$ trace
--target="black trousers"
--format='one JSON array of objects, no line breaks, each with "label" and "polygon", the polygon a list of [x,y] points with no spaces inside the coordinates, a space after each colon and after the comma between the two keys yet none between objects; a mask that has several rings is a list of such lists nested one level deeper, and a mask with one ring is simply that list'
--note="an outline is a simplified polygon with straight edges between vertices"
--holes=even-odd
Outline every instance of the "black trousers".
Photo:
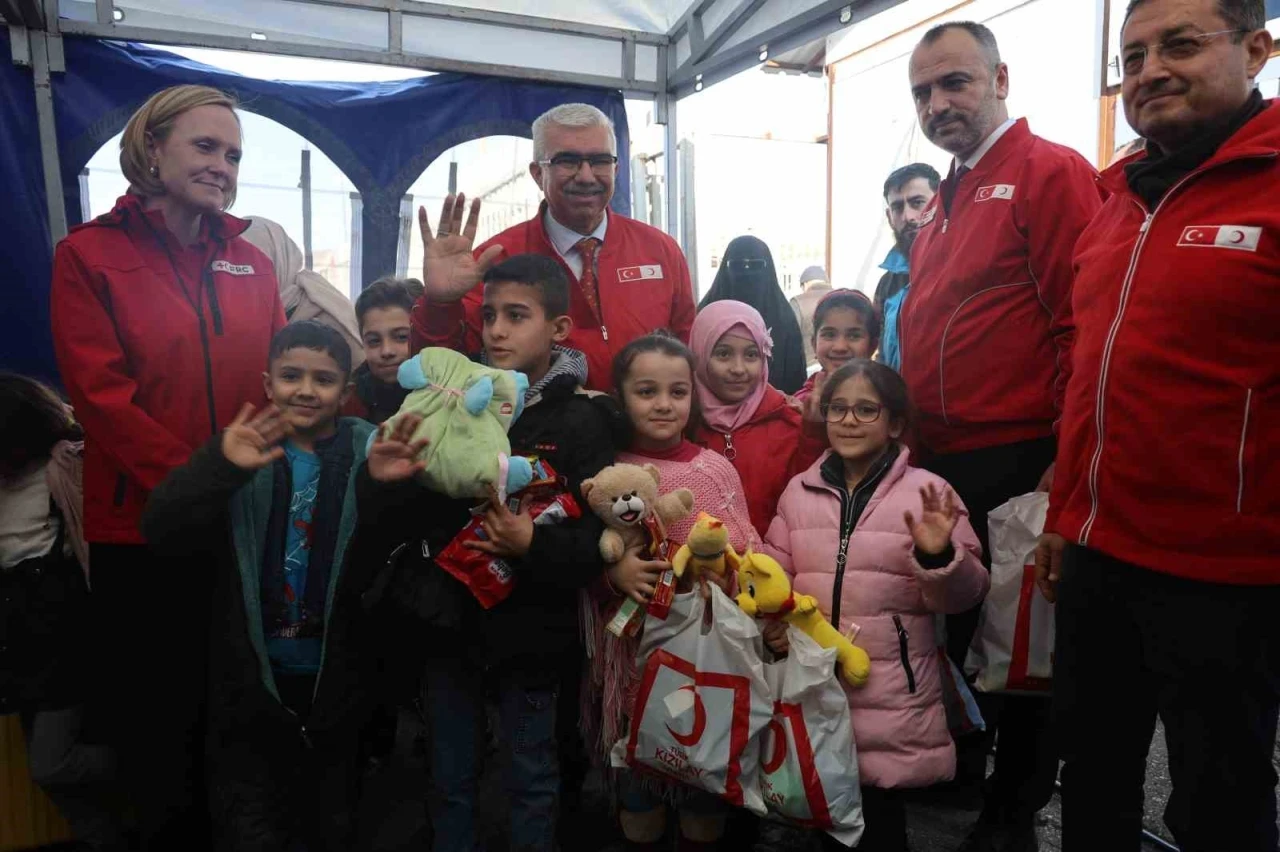
[{"label": "black trousers", "polygon": [[[994,773],[987,781],[984,816],[999,823],[1026,824],[1051,800],[1057,778],[1058,760],[1049,701],[1041,697],[977,693],[976,698],[987,725],[987,730],[963,737],[957,744],[958,760],[957,779],[976,782],[985,775],[986,762],[993,743],[998,739]],[[1032,492],[1056,455],[1056,440],[1046,438],[926,459],[925,467],[950,482],[969,511],[971,524],[983,547],[983,563],[990,567],[987,514],[1011,498]],[[947,617],[947,653],[962,670],[978,622],[981,606],[964,613]]]},{"label": "black trousers", "polygon": [[[856,848],[860,852],[907,852],[907,827],[904,791],[865,786],[861,790],[864,821],[864,832]],[[821,836],[824,852],[849,852],[847,848],[823,832]]]},{"label": "black trousers", "polygon": [[209,574],[200,560],[168,565],[144,545],[93,544],[90,548],[93,622],[96,628],[94,647],[99,675],[87,710],[102,727],[104,737],[116,748],[121,781],[138,818],[141,850],[207,850],[209,834],[203,767],[205,709],[210,612]]},{"label": "black trousers", "polygon": [[1141,568],[1074,545],[1066,553],[1058,592],[1054,698],[1064,757],[1062,849],[1067,852],[1140,849],[1147,753],[1158,715],[1164,725],[1173,790],[1163,817],[1183,852],[1275,852],[1278,843],[1274,754],[1280,698],[1280,586],[1246,587],[1197,582]]}]

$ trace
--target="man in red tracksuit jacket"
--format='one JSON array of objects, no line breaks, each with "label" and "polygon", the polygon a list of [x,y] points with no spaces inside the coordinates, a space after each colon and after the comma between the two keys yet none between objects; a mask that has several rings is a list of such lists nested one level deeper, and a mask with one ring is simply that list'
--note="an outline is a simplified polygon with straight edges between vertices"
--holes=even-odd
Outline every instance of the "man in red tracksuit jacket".
[{"label": "man in red tracksuit jacket", "polygon": [[[1077,153],[1034,136],[1024,120],[1012,121],[1007,115],[1008,72],[990,30],[978,23],[947,23],[928,31],[912,55],[910,73],[913,97],[925,136],[955,156],[951,171],[922,219],[911,260],[912,286],[900,310],[901,370],[919,412],[919,442],[925,466],[949,481],[972,512],[984,551],[988,551],[986,514],[1009,498],[1034,490],[1055,459],[1054,427],[1071,349],[1070,293],[1074,242],[1102,203],[1094,169]],[[1048,700],[1036,696],[979,696],[987,733],[961,740],[958,774],[962,783],[980,781],[993,735],[999,729],[1000,745],[982,816],[963,850],[1035,850],[1034,814],[1051,798],[1058,765],[1049,727]],[[962,666],[978,617],[975,611],[948,619],[948,652]]]},{"label": "man in red tracksuit jacket", "polygon": [[611,391],[610,367],[613,357],[634,338],[665,327],[687,343],[696,308],[687,263],[677,243],[660,230],[607,209],[614,192],[617,144],[612,124],[604,113],[589,105],[569,104],[552,109],[533,123],[534,158],[529,171],[546,196],[537,216],[494,237],[472,253],[480,200],[473,201],[468,222],[463,227],[464,196],[446,198],[437,237],[432,238],[424,210],[419,213],[425,248],[425,292],[412,313],[413,347],[445,346],[473,352],[481,349],[480,334],[483,322],[481,275],[498,257],[526,253],[541,253],[559,261],[573,283],[570,311],[575,327],[564,345],[584,352],[588,360],[588,389]]},{"label": "man in red tracksuit jacket", "polygon": [[1278,849],[1274,759],[1280,685],[1280,104],[1265,101],[1252,85],[1273,50],[1261,0],[1140,0],[1131,4],[1122,39],[1123,101],[1129,124],[1149,139],[1147,151],[1121,161],[1102,175],[1112,196],[1078,243],[1073,304],[1077,332],[1049,514],[1037,559],[1047,597],[1058,600],[1054,708],[1063,735],[1063,850],[1114,849],[1115,838],[1137,838],[1142,827],[1145,762],[1157,716],[1164,722],[1173,790],[1163,817],[1183,852]]}]

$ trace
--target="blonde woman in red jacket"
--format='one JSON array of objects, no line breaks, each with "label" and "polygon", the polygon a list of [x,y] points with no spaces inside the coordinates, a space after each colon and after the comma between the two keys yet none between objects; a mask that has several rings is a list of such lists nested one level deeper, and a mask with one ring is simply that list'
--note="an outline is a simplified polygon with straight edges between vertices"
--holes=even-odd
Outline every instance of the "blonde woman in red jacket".
[{"label": "blonde woman in red jacket", "polygon": [[131,189],[109,213],[74,229],[56,248],[51,299],[54,343],[61,374],[85,434],[84,518],[94,571],[93,596],[101,646],[102,699],[95,708],[119,752],[121,769],[140,820],[141,849],[197,849],[208,836],[197,816],[202,810],[196,756],[202,751],[196,725],[203,699],[208,621],[208,576],[193,565],[160,564],[146,548],[138,523],[149,491],[231,420],[245,402],[261,403],[269,340],[285,322],[271,261],[240,237],[248,223],[224,213],[234,200],[242,137],[233,99],[220,91],[202,86],[179,86],[156,93],[132,116],[122,137],[120,162]]}]

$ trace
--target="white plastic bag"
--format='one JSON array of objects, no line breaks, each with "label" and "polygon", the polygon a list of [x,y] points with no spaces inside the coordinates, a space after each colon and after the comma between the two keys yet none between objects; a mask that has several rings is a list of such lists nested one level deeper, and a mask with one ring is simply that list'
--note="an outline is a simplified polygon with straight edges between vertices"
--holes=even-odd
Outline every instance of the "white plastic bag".
[{"label": "white plastic bag", "polygon": [[858,767],[847,696],[834,671],[836,650],[822,648],[804,632],[792,627],[787,632],[790,650],[786,658],[765,666],[765,675],[774,698],[773,718],[761,740],[762,750],[760,786],[767,809],[802,827],[821,829],[846,846],[853,846],[862,835],[863,824]]},{"label": "white plastic bag", "polygon": [[[720,589],[711,584],[711,600],[706,602],[698,590],[676,595],[665,621],[647,615],[637,659],[642,675],[628,734],[616,743],[611,753],[611,765],[656,773],[722,797],[730,803],[763,816],[766,810],[758,788],[759,735],[770,722],[773,704],[764,678],[759,629]],[[704,634],[704,616],[711,609],[710,625]]]},{"label": "white plastic bag", "polygon": [[1034,554],[1038,538],[1043,529],[1048,506],[1048,494],[1038,492],[1014,498],[988,513],[992,566],[990,591],[984,603],[979,622],[966,662],[966,673],[978,676],[974,686],[981,691],[1045,694],[1050,690],[1053,667],[1055,623],[1053,606],[1039,593],[1035,583]]}]

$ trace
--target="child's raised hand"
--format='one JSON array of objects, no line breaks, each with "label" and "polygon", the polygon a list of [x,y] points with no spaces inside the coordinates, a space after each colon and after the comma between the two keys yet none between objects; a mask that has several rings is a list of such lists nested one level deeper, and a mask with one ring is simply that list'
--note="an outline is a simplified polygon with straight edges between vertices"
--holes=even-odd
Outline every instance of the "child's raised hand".
[{"label": "child's raised hand", "polygon": [[642,605],[647,604],[653,594],[663,572],[671,568],[670,562],[645,560],[640,556],[644,545],[638,545],[626,550],[621,560],[609,567],[607,571],[607,578],[613,589]]},{"label": "child's raised hand", "polygon": [[821,409],[821,398],[827,379],[825,372],[818,372],[814,378],[814,385],[811,392],[802,402],[802,416],[805,421],[816,423],[825,423],[825,418]]},{"label": "child's raised hand", "polygon": [[220,444],[222,455],[238,468],[248,471],[257,470],[284,456],[284,449],[278,444],[292,431],[280,410],[270,403],[256,413],[252,404],[246,403],[232,422],[223,431]]},{"label": "child's raised hand", "polygon": [[412,437],[423,419],[418,414],[406,413],[397,420],[394,428],[388,433],[385,423],[379,427],[376,438],[368,453],[367,462],[370,475],[374,480],[383,483],[392,483],[404,481],[425,469],[426,463],[417,459],[419,455],[429,442],[426,438],[414,441]]},{"label": "child's raised hand", "polygon": [[485,512],[482,528],[489,541],[465,541],[463,547],[501,558],[520,558],[527,554],[531,546],[534,529],[533,523],[527,511],[523,508],[517,513],[511,512],[494,489],[489,487],[489,503]]},{"label": "child's raised hand", "polygon": [[916,546],[922,552],[933,555],[943,553],[950,543],[952,533],[959,519],[959,510],[955,503],[952,492],[947,488],[944,499],[932,483],[920,489],[922,500],[922,512],[918,523],[910,511],[904,512],[904,519]]}]

